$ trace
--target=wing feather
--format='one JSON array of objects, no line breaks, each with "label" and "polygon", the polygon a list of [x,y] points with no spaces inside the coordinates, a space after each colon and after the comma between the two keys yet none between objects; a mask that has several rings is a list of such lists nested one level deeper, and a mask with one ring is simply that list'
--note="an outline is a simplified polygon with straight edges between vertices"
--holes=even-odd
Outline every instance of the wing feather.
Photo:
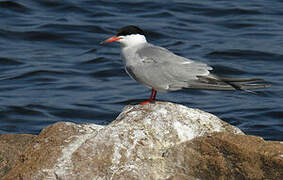
[{"label": "wing feather", "polygon": [[126,66],[126,70],[131,77],[136,80],[142,84],[160,91],[177,90],[187,86],[197,80],[198,80],[198,76],[204,76],[209,74],[209,70],[213,68],[204,63],[198,62],[193,61],[177,55],[167,50],[167,49],[151,45],[138,50],[136,53],[140,62],[133,66]]}]

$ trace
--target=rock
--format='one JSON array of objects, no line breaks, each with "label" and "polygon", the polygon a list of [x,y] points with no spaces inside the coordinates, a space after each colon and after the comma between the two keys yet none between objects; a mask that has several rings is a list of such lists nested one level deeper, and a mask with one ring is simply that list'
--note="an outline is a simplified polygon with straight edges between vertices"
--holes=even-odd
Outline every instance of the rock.
[{"label": "rock", "polygon": [[[239,142],[236,146],[234,142],[227,142],[230,137],[236,137],[232,140],[236,142],[237,136],[250,138],[250,136],[246,136],[237,128],[228,124],[211,114],[198,110],[167,102],[156,102],[155,104],[126,106],[121,114],[110,124],[106,126],[100,126],[92,124],[78,125],[71,123],[57,123],[46,128],[38,135],[23,153],[13,169],[9,171],[3,179],[77,179],[198,179],[206,178],[205,172],[214,177],[234,176],[239,174],[234,172],[242,172],[245,164],[249,165],[246,158],[237,159],[238,153],[241,154],[255,152],[246,147],[253,143],[247,140]],[[271,150],[270,155],[266,157],[268,163],[261,167],[250,167],[250,172],[258,170],[269,169],[271,174],[264,174],[264,177],[275,175],[280,177],[278,168],[282,168],[281,164],[282,158],[277,159],[276,164],[271,155],[283,150],[281,143],[275,143],[278,148],[278,152]],[[259,153],[258,158],[264,158],[264,153]],[[258,151],[263,151],[270,150],[258,147]],[[252,177],[247,171],[243,176]],[[222,161],[225,161],[229,168],[225,167]],[[259,145],[266,143],[261,139]],[[276,166],[276,169],[272,171],[272,166]],[[239,168],[234,170],[228,170],[235,167]],[[219,135],[214,132],[223,132]],[[252,139],[251,141],[260,141]],[[257,159],[251,162],[257,162]],[[256,149],[253,145],[251,148]],[[217,176],[220,172],[221,176]]]},{"label": "rock", "polygon": [[26,134],[18,135],[7,134],[5,135],[0,135],[0,179],[9,171],[20,157],[21,154],[23,150],[25,150],[27,147],[32,141],[36,136],[34,135],[30,135]]},{"label": "rock", "polygon": [[[20,180],[41,179],[48,179],[50,175],[46,172],[49,168],[53,168],[60,169],[68,160],[68,158],[71,158],[73,151],[71,150],[76,150],[76,146],[80,146],[89,136],[95,134],[95,129],[99,129],[97,125],[93,124],[85,125],[78,125],[71,123],[66,122],[64,123],[60,122],[49,126],[43,129],[39,135],[29,145],[21,155],[21,158],[17,162],[15,166],[3,179]],[[52,179],[57,179],[53,174]]]},{"label": "rock", "polygon": [[261,138],[253,136],[249,136],[222,132],[220,133],[213,133],[207,136],[195,138],[191,141],[185,142],[168,149],[164,156],[167,165],[169,165],[165,168],[170,170],[171,177],[168,179],[176,179],[175,177],[183,176],[183,179],[190,179],[187,177],[191,177],[199,179],[227,179],[231,180],[246,179],[260,180],[263,179],[272,179],[276,180],[283,179],[283,143],[270,141],[265,141]]}]

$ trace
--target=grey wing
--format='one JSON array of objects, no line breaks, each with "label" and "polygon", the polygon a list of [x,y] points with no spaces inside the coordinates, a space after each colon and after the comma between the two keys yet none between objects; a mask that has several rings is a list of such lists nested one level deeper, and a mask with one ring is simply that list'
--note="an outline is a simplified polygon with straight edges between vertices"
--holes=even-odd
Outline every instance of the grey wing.
[{"label": "grey wing", "polygon": [[155,89],[159,91],[176,90],[186,87],[186,88],[190,88],[194,83],[198,81],[198,76],[206,76],[210,74],[208,70],[212,70],[212,68],[205,64],[200,62],[196,62],[177,55],[163,48],[151,45],[141,49],[137,51],[137,58],[140,62],[133,66],[127,66],[126,69],[130,76],[139,82],[144,85]]}]

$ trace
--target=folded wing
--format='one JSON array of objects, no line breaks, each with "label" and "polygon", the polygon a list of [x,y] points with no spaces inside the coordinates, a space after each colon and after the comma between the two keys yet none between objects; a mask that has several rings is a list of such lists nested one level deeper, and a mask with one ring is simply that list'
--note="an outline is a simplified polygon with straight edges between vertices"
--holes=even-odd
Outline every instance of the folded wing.
[{"label": "folded wing", "polygon": [[130,76],[142,84],[158,91],[178,90],[184,88],[204,89],[223,90],[243,90],[267,87],[270,85],[264,84],[249,84],[253,82],[263,81],[260,79],[250,79],[228,78],[224,78],[214,75],[209,72],[213,68],[204,63],[193,61],[177,55],[163,48],[151,45],[149,45],[137,51],[137,61],[139,61],[136,65],[132,66],[126,66],[126,70]]}]

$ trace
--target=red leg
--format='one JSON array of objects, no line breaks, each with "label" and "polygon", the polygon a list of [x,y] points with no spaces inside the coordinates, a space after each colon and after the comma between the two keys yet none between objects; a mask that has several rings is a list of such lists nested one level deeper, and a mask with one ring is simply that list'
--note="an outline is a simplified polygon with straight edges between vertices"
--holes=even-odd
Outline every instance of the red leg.
[{"label": "red leg", "polygon": [[152,90],[149,100],[139,103],[143,105],[150,103],[150,102],[155,100],[156,98],[157,91],[153,89]]},{"label": "red leg", "polygon": [[154,93],[153,94],[153,99],[151,100],[155,100],[156,99],[157,91],[153,89]]}]

